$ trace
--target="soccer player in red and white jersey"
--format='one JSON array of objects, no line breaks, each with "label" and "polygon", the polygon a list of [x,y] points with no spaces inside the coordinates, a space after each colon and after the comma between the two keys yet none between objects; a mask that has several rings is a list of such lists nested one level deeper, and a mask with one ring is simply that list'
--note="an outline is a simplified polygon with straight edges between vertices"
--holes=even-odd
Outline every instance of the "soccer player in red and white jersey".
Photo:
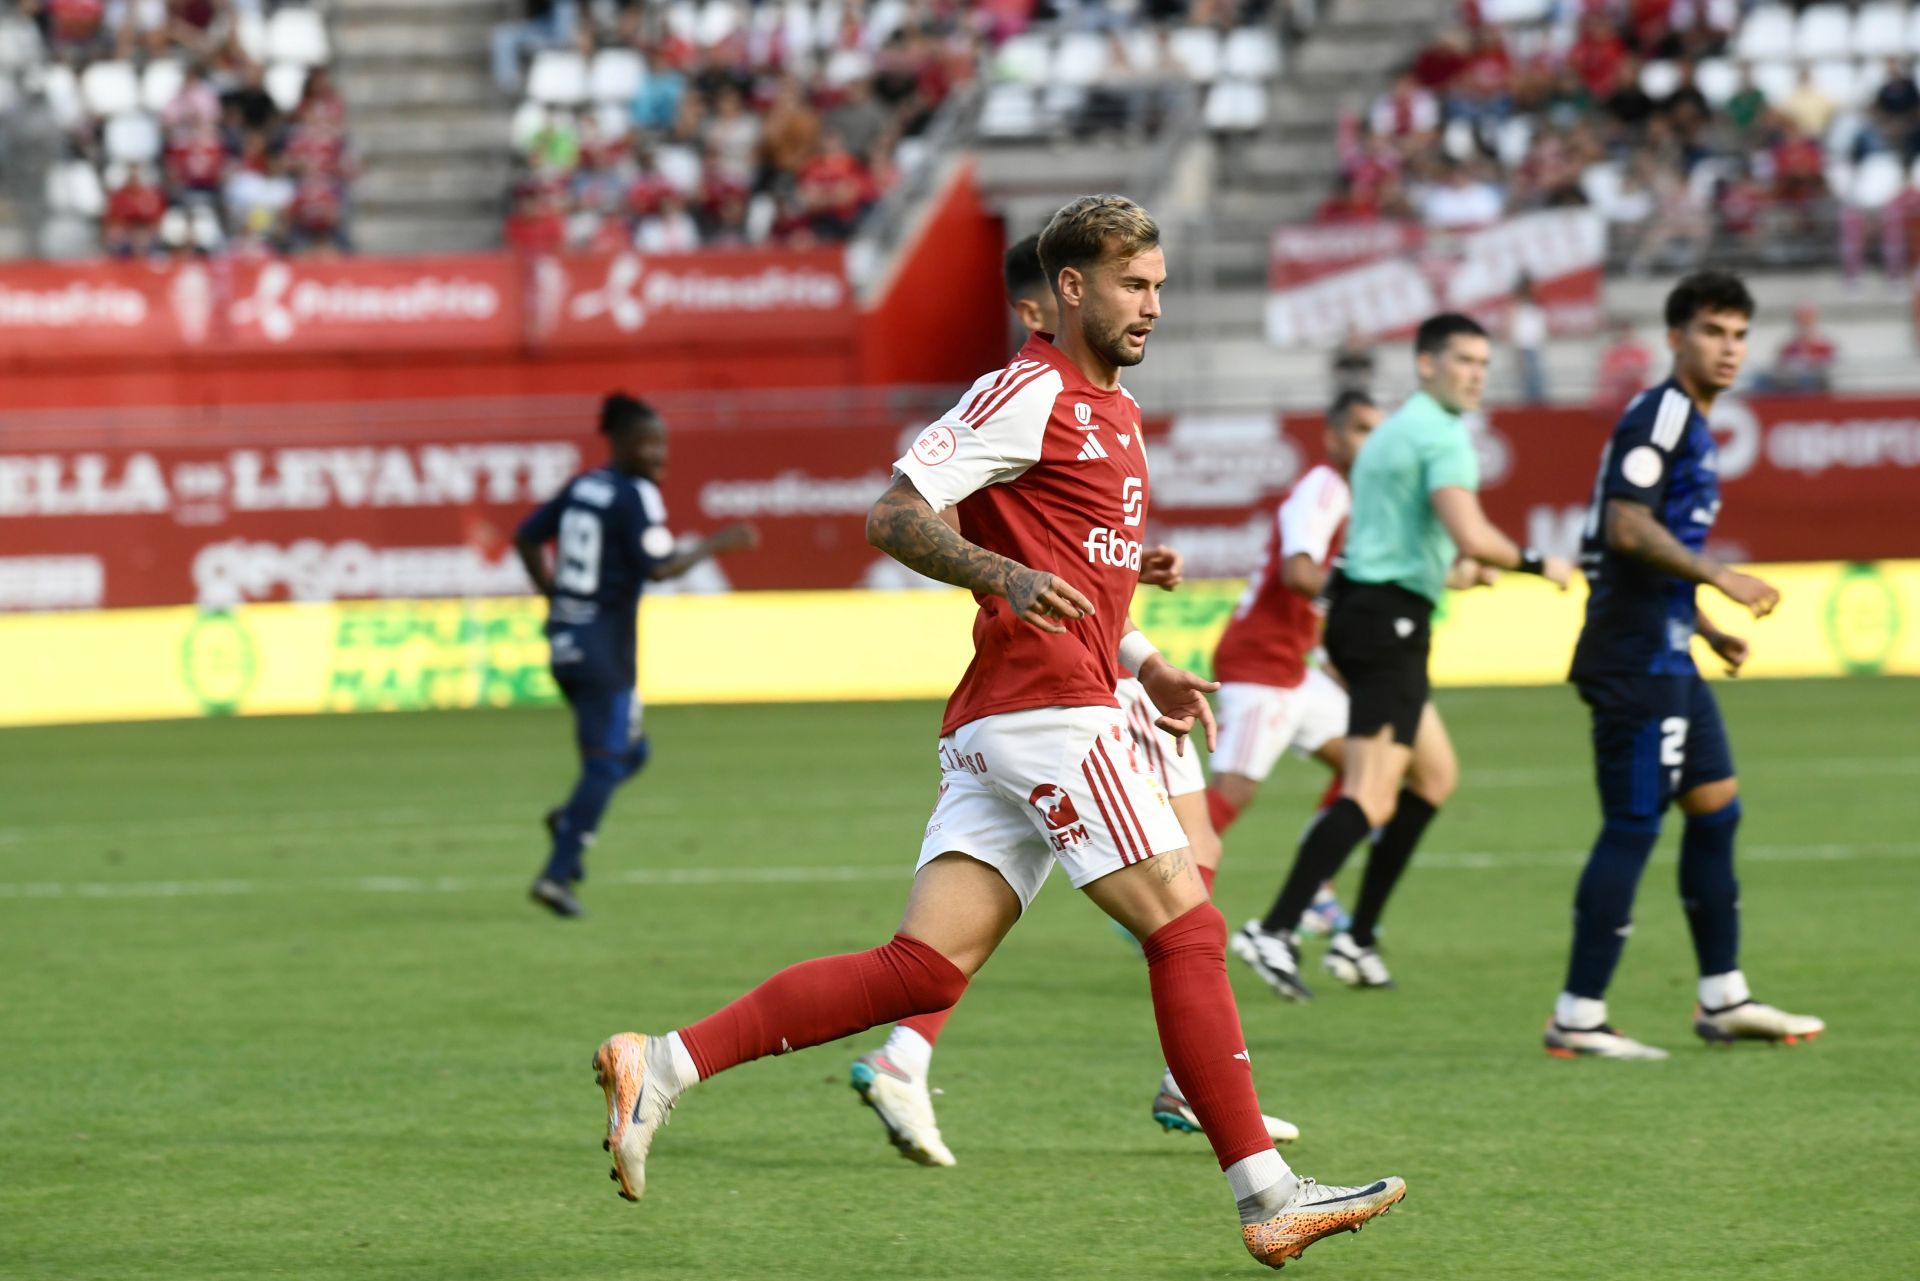
[{"label": "soccer player in red and white jersey", "polygon": [[[1266,1134],[1225,966],[1225,922],[1208,898],[1162,788],[1142,766],[1112,692],[1122,664],[1137,672],[1171,732],[1213,727],[1202,680],[1169,664],[1126,619],[1138,578],[1149,489],[1138,407],[1119,388],[1119,371],[1142,360],[1166,276],[1156,223],[1136,204],[1115,195],[1076,199],[1050,220],[1039,247],[1061,309],[1058,344],[1035,337],[1006,369],[979,379],[955,408],[919,436],[869,516],[868,539],[913,570],[975,592],[974,658],[947,705],[940,745],[943,779],[903,919],[890,942],[866,952],[816,959],[786,969],[716,1013],[664,1036],[613,1035],[594,1054],[608,1109],[607,1145],[621,1195],[638,1200],[652,1141],[684,1091],[721,1070],[954,1004],[1057,864],[1104,911],[1142,940],[1162,1049],[1205,1131],[1236,1199],[1246,1249],[1275,1267],[1327,1234],[1356,1228],[1405,1195],[1400,1178],[1334,1188],[1295,1176]],[[962,527],[957,533],[938,514],[958,504]]]},{"label": "soccer player in red and white jersey", "polygon": [[[860,1056],[850,1068],[850,1083],[882,1122],[890,1142],[901,1155],[927,1167],[957,1164],[936,1122],[928,1083],[933,1049],[953,1011],[949,1009],[902,1020],[880,1049]],[[1134,673],[1125,671],[1114,691],[1143,764],[1158,777],[1185,836],[1195,869],[1211,895],[1222,847],[1208,815],[1205,780],[1197,756],[1156,724],[1160,714]],[[1003,259],[1003,279],[1009,303],[1029,337],[1059,331],[1057,304],[1033,235],[1009,247]],[[1149,1112],[1166,1131],[1200,1132],[1201,1125],[1170,1071],[1163,1071]],[[1181,582],[1181,558],[1169,548],[1160,545],[1143,551],[1140,582],[1171,591]],[[1298,1140],[1299,1127],[1279,1117],[1265,1116],[1263,1121],[1276,1143]],[[956,532],[961,528],[957,506],[940,513]],[[1099,449],[1097,431],[1081,453]]]}]

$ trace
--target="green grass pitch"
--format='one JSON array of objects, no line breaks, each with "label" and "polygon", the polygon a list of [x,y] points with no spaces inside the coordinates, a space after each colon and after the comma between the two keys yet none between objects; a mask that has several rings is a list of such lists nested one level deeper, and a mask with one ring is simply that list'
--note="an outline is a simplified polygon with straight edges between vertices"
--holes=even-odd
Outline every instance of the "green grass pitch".
[{"label": "green grass pitch", "polygon": [[[875,1036],[747,1066],[688,1095],[656,1148],[647,1200],[618,1200],[599,1143],[605,1116],[588,1058],[608,1032],[665,1029],[704,1013],[787,962],[883,941],[895,923],[935,781],[931,705],[657,709],[654,764],[618,798],[591,860],[588,921],[556,923],[522,897],[543,845],[538,816],[569,784],[568,737],[561,712],[223,721],[0,733],[0,1277],[54,1281],[249,1278],[969,1278],[1250,1276],[1226,1191],[1201,1138],[1162,1134],[1148,1116],[1160,1061],[1140,962],[1059,877],[973,987],[935,1057],[936,1104],[959,1167],[927,1171],[897,1159],[845,1083],[848,1060]],[[1323,980],[1314,1006],[1284,1006],[1230,960],[1264,1103],[1306,1131],[1287,1154],[1302,1172],[1337,1182],[1401,1173],[1410,1198],[1366,1233],[1316,1245],[1287,1275],[1392,1278],[1902,1278],[1920,1273],[1914,1067],[1920,1048],[1913,923],[1920,881],[1920,681],[1722,684],[1720,688],[1744,777],[1745,966],[1763,998],[1825,1016],[1832,1030],[1807,1048],[1708,1051],[1690,1036],[1691,957],[1674,891],[1673,826],[1647,877],[1612,1009],[1626,1030],[1674,1050],[1667,1064],[1561,1063],[1537,1039],[1561,977],[1575,867],[1596,826],[1582,712],[1569,689],[1443,692],[1466,772],[1387,919],[1384,945],[1399,991],[1351,994]],[[1317,767],[1289,760],[1229,841],[1219,898],[1236,923],[1265,905],[1321,780]]]}]

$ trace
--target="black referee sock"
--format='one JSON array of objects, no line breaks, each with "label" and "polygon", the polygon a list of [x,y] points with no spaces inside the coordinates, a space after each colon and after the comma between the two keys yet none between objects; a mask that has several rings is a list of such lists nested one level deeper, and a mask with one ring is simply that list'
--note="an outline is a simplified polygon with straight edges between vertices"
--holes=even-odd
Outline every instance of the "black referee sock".
[{"label": "black referee sock", "polygon": [[1410,790],[1402,788],[1397,800],[1395,813],[1373,844],[1366,866],[1350,933],[1355,943],[1364,949],[1374,947],[1381,914],[1398,881],[1405,870],[1424,831],[1437,812],[1436,807]]},{"label": "black referee sock", "polygon": [[1272,908],[1261,924],[1267,932],[1293,931],[1322,883],[1336,875],[1353,849],[1370,831],[1371,825],[1363,809],[1353,799],[1343,796],[1327,809],[1304,835],[1296,859]]}]

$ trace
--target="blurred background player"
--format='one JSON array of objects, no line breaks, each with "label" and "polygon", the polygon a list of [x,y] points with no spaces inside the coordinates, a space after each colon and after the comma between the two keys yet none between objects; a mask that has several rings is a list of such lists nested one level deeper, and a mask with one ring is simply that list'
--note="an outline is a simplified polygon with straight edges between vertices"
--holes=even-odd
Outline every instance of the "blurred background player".
[{"label": "blurred background player", "polygon": [[1629,1059],[1665,1059],[1667,1052],[1622,1035],[1609,1024],[1605,993],[1631,928],[1636,886],[1659,835],[1664,809],[1676,799],[1686,817],[1679,858],[1679,888],[1701,976],[1694,1031],[1709,1042],[1755,1039],[1791,1043],[1820,1034],[1824,1022],[1755,1002],[1738,964],[1739,890],[1733,867],[1735,836],[1742,811],[1730,748],[1714,693],[1695,667],[1690,644],[1696,634],[1736,673],[1749,654],[1747,641],[1719,630],[1696,606],[1696,584],[1709,584],[1760,619],[1776,608],[1778,591],[1702,553],[1720,506],[1717,449],[1706,418],[1716,397],[1734,384],[1745,355],[1755,303],[1741,279],[1724,271],[1702,271],[1682,279],[1666,300],[1665,317],[1674,364],[1670,380],[1638,394],[1624,411],[1603,453],[1581,550],[1591,590],[1570,676],[1589,708],[1603,825],[1576,890],[1573,947],[1565,986],[1543,1036],[1550,1054]]},{"label": "blurred background player", "polygon": [[[650,751],[636,686],[637,611],[645,583],[679,577],[712,556],[752,546],[758,538],[752,526],[736,523],[681,548],[668,528],[666,507],[658,486],[669,456],[665,424],[649,405],[622,392],[604,400],[598,425],[610,451],[607,464],[570,481],[556,496],[529,515],[515,533],[515,547],[535,587],[550,602],[546,627],[553,677],[572,709],[582,771],[567,801],[546,815],[551,842],[548,860],[529,890],[533,900],[565,918],[583,914],[573,886],[584,877],[583,859],[615,789],[645,765]],[[557,549],[550,569],[545,550],[549,543]]]},{"label": "blurred background player", "polygon": [[[1254,799],[1279,756],[1288,749],[1323,762],[1337,777],[1327,803],[1336,800],[1349,699],[1337,681],[1310,661],[1320,639],[1321,615],[1316,602],[1325,590],[1349,514],[1350,496],[1347,478],[1362,444],[1384,416],[1367,393],[1349,390],[1339,395],[1328,412],[1325,439],[1327,459],[1299,480],[1276,511],[1262,563],[1252,575],[1214,652],[1221,745],[1212,758],[1214,780],[1207,797],[1213,827],[1223,834]],[[1361,983],[1341,908],[1324,885],[1293,928],[1326,921],[1336,936],[1326,963],[1345,983]],[[1235,952],[1252,963],[1251,946],[1243,935],[1235,935]],[[1307,989],[1295,984],[1282,993],[1304,999]]]},{"label": "blurred background player", "polygon": [[[907,1019],[895,1026],[882,1048],[859,1057],[850,1068],[850,1083],[881,1121],[893,1146],[906,1158],[927,1166],[951,1166],[957,1162],[938,1129],[929,1085],[932,1050],[953,1011],[948,1009]],[[1158,714],[1137,676],[1126,671],[1115,691],[1135,746],[1160,779],[1188,841],[1196,868],[1210,895],[1222,850],[1203,801],[1205,784],[1196,751],[1157,726]],[[1028,338],[1058,334],[1058,309],[1040,254],[1038,234],[1011,245],[1003,257],[1003,279],[1008,301]],[[1150,1113],[1165,1130],[1200,1132],[1200,1123],[1169,1070],[1164,1070]],[[1181,557],[1169,548],[1157,547],[1143,552],[1141,582],[1172,591],[1182,579]],[[1279,1117],[1263,1118],[1275,1142],[1297,1140],[1299,1128]],[[951,528],[961,531],[958,506],[940,513]]]},{"label": "blurred background player", "polygon": [[1563,589],[1572,574],[1569,563],[1517,545],[1488,521],[1479,505],[1477,460],[1462,416],[1481,406],[1491,345],[1485,330],[1468,316],[1444,313],[1424,321],[1415,335],[1415,357],[1420,389],[1373,432],[1351,468],[1352,508],[1341,570],[1334,576],[1323,644],[1350,697],[1341,795],[1308,830],[1286,881],[1266,919],[1248,922],[1235,936],[1234,951],[1280,994],[1300,1001],[1310,997],[1299,976],[1296,924],[1320,885],[1337,873],[1354,846],[1376,829],[1349,933],[1335,939],[1342,967],[1366,987],[1389,986],[1392,978],[1375,950],[1377,924],[1424,831],[1457,783],[1458,764],[1444,725],[1429,699],[1430,616],[1452,574],[1481,579],[1488,566],[1544,575]]},{"label": "blurred background player", "polygon": [[[869,514],[869,541],[917,572],[973,591],[975,656],[946,707],[940,746],[943,778],[904,917],[891,941],[867,952],[813,960],[787,969],[714,1014],[664,1037],[621,1033],[602,1043],[594,1062],[608,1105],[607,1141],[622,1196],[639,1199],[652,1140],[685,1089],[732,1066],[955,1004],[1058,862],[1095,904],[1142,940],[1162,1050],[1206,1132],[1235,1200],[1245,1248],[1259,1261],[1277,1267],[1329,1233],[1354,1230],[1404,1197],[1405,1183],[1389,1177],[1358,1187],[1328,1187],[1294,1175],[1266,1132],[1225,965],[1225,921],[1209,900],[1162,789],[1138,763],[1113,692],[1121,665],[1137,672],[1170,730],[1213,729],[1206,682],[1169,664],[1126,618],[1144,547],[1124,531],[1143,527],[1149,498],[1139,407],[1119,388],[1119,370],[1139,363],[1158,316],[1166,274],[1157,225],[1139,205],[1118,196],[1087,196],[1062,208],[1048,224],[1039,248],[1060,307],[1059,345],[1034,336],[1005,369],[984,376],[896,462],[896,477]],[[967,537],[939,519],[958,503]],[[1088,461],[1084,444],[1100,437],[1104,456]]]}]

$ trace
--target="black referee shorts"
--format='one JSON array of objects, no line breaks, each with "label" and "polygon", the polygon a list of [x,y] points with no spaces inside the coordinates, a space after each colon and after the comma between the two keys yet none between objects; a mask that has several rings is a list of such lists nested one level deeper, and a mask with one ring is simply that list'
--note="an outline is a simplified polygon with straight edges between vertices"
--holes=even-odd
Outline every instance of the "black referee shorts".
[{"label": "black referee shorts", "polygon": [[1428,669],[1433,603],[1424,596],[1394,585],[1341,581],[1333,594],[1323,640],[1328,657],[1346,682],[1350,700],[1348,736],[1372,737],[1384,726],[1392,726],[1394,742],[1407,746],[1412,744],[1430,689]]}]

